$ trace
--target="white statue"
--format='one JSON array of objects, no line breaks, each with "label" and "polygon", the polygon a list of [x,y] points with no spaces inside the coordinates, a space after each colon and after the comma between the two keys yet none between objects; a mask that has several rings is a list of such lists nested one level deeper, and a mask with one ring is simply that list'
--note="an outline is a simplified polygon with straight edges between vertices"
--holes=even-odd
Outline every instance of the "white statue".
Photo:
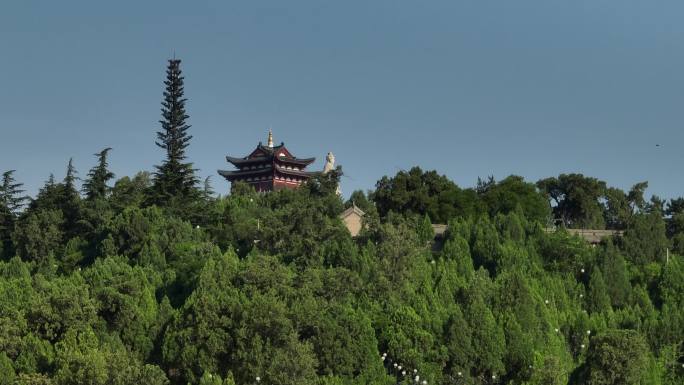
[{"label": "white statue", "polygon": [[335,158],[332,152],[328,152],[327,156],[326,157],[326,162],[323,169],[323,174],[327,174],[328,173],[334,169]]},{"label": "white statue", "polygon": [[[328,153],[326,157],[326,162],[323,169],[322,173],[323,175],[327,174],[331,171],[334,170],[335,162],[335,158],[332,152],[328,152]],[[337,195],[341,195],[341,191],[340,189],[339,182],[336,188],[336,191]]]}]

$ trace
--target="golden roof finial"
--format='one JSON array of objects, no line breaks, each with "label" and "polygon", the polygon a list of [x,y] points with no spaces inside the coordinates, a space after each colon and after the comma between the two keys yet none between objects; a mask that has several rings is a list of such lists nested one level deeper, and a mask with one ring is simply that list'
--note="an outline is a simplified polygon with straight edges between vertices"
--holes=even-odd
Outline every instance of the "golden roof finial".
[{"label": "golden roof finial", "polygon": [[274,148],[272,147],[274,147],[273,143],[273,139],[272,130],[273,129],[269,128],[268,138],[267,143],[268,147]]}]

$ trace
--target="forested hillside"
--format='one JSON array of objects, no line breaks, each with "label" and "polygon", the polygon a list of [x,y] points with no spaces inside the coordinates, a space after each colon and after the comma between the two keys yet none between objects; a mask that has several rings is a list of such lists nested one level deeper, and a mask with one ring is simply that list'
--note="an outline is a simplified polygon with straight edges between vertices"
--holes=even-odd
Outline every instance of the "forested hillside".
[{"label": "forested hillside", "polygon": [[[682,200],[646,202],[639,194],[604,188],[593,200],[557,203],[553,208],[590,204],[598,210],[590,221],[585,216],[588,209],[567,209],[566,219],[576,223],[618,223],[626,234],[594,248],[560,230],[550,235],[542,231],[553,214],[543,191],[515,176],[464,190],[438,174],[417,169],[381,180],[369,195],[356,191],[346,204],[335,194],[338,172],[316,179],[301,189],[258,194],[245,185],[237,185],[232,195],[218,198],[201,189],[182,205],[149,203],[155,178],[146,173],[119,179],[109,188],[108,179],[105,151],[85,181],[83,195],[75,189],[73,167],[61,183],[51,178],[23,210],[19,184],[6,172],[2,192],[2,261],[0,268],[0,384],[254,384],[258,376],[263,384],[386,384],[426,380],[432,384],[466,383],[559,384],[681,384],[684,378],[682,343],[684,336],[684,260],[672,250],[667,262],[666,247],[681,248]],[[337,216],[352,201],[366,212],[366,229],[353,240]],[[450,221],[442,251],[432,251],[430,221]],[[625,205],[617,212],[607,193]]]},{"label": "forested hillside", "polygon": [[[26,198],[14,172],[4,172],[0,195],[0,385],[13,384],[287,385],[392,384],[684,384],[684,199],[644,198],[645,182],[626,192],[580,174],[563,175],[531,183],[517,176],[479,181],[475,187],[463,188],[438,173],[417,168],[380,179],[373,190],[354,192],[346,202],[336,192],[342,169],[314,178],[299,189],[260,193],[238,183],[230,195],[217,197],[206,182],[203,189],[184,153],[189,141],[179,63],[169,62],[161,128],[157,143],[166,156],[154,172],[116,179],[109,169],[107,148],[97,154],[93,167],[80,181],[70,161],[64,179],[51,177],[34,197]],[[593,247],[562,228],[617,228],[625,234]],[[353,239],[337,216],[353,203],[366,213],[362,233]],[[436,248],[431,223],[449,223],[447,232]]]}]

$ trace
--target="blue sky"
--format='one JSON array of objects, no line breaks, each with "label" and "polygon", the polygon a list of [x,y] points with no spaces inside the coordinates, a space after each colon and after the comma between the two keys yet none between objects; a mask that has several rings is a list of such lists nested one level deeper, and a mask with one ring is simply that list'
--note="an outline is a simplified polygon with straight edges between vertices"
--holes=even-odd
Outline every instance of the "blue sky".
[{"label": "blue sky", "polygon": [[82,177],[95,162],[93,153],[112,146],[111,165],[117,176],[131,175],[161,162],[162,152],[154,146],[166,61],[174,51],[182,59],[193,140],[188,154],[203,177],[211,174],[216,191],[226,193],[229,184],[216,174],[216,169],[228,167],[223,157],[247,155],[272,125],[276,142],[283,141],[297,157],[317,156],[313,169],[321,168],[326,152],[333,151],[346,174],[342,187],[345,195],[356,189],[371,189],[380,177],[416,165],[441,172],[462,186],[474,186],[478,176],[518,174],[529,180],[571,172],[582,172],[626,189],[638,181],[649,180],[651,193],[667,198],[684,195],[684,25],[682,0],[642,1],[623,0],[409,1],[44,1],[2,1],[0,13],[0,170],[17,169],[17,176],[33,194],[52,172],[60,179],[71,156]]}]

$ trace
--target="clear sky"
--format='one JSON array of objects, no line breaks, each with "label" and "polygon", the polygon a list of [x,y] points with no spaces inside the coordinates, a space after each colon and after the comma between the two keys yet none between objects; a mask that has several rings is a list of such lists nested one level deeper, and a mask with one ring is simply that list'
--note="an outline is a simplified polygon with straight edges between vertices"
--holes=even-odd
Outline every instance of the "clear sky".
[{"label": "clear sky", "polygon": [[443,173],[463,187],[474,186],[478,176],[518,174],[531,181],[568,172],[582,172],[626,189],[638,181],[649,180],[649,192],[667,198],[684,195],[684,1],[569,0],[312,1],[57,1],[5,0],[0,5],[0,170],[17,169],[17,177],[34,194],[51,172],[61,179],[71,156],[82,177],[95,162],[93,153],[112,146],[111,167],[119,177],[159,165],[163,152],[154,146],[166,63],[174,49],[184,71],[192,136],[189,156],[203,177],[211,174],[216,191],[225,193],[229,186],[215,171],[227,167],[225,155],[245,156],[273,127],[276,142],[283,141],[297,157],[317,156],[313,169],[321,169],[326,152],[333,151],[345,172],[342,188],[346,196],[355,189],[371,189],[379,178],[416,165]]}]

